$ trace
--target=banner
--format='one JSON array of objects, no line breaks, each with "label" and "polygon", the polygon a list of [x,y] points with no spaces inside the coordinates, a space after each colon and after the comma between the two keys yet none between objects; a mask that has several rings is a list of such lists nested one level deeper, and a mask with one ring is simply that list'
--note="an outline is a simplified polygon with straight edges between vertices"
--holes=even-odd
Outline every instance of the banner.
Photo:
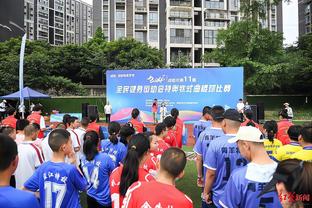
[{"label": "banner", "polygon": [[107,86],[107,99],[112,106],[113,110],[111,120],[120,121],[127,121],[131,116],[131,112],[133,108],[139,108],[141,119],[145,122],[153,122],[151,110],[152,103],[154,99],[158,99],[158,115],[161,102],[165,102],[169,114],[172,108],[177,108],[180,112],[180,117],[185,121],[194,121],[200,119],[202,110],[204,106],[221,105],[226,108],[235,108],[239,98],[243,97],[243,67],[223,67],[219,68],[199,68],[177,69],[160,69],[138,70],[110,70],[106,72]]}]

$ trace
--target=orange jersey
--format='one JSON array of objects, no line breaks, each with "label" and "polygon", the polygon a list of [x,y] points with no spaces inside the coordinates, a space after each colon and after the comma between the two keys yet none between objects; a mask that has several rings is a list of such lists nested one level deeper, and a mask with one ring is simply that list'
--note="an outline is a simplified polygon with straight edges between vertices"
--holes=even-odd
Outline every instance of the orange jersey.
[{"label": "orange jersey", "polygon": [[131,119],[129,122],[133,124],[133,126],[136,131],[136,132],[141,133],[143,133],[144,124],[136,119]]},{"label": "orange jersey", "polygon": [[95,120],[94,122],[90,123],[89,124],[87,128],[87,132],[90,131],[96,131],[99,136],[100,134],[100,127],[96,122]]},{"label": "orange jersey", "polygon": [[176,137],[177,147],[182,148],[182,140],[183,128],[184,124],[182,120],[178,118],[176,120]]},{"label": "orange jersey", "polygon": [[[111,175],[110,176],[110,191],[112,203],[112,208],[120,208],[122,205],[122,201],[123,203],[124,196],[121,196],[119,191],[121,175],[122,173],[123,165],[118,166],[120,167],[115,168]],[[138,181],[150,181],[155,180],[155,178],[145,170],[143,168],[139,168],[139,177]]]},{"label": "orange jersey", "polygon": [[169,129],[171,130],[168,130],[168,134],[167,135],[164,139],[165,142],[171,147],[175,147],[177,146],[176,131],[173,130],[173,129]]},{"label": "orange jersey", "polygon": [[282,120],[277,123],[278,127],[278,131],[276,135],[276,138],[282,142],[284,144],[282,145],[288,144],[290,143],[290,139],[287,133],[287,132],[289,128],[289,127],[293,125],[294,124],[290,122],[286,119],[284,119]]},{"label": "orange jersey", "polygon": [[15,129],[16,129],[16,123],[17,119],[12,115],[10,116],[9,116],[2,120],[1,124],[4,126],[9,126]]},{"label": "orange jersey", "polygon": [[192,200],[183,193],[177,189],[174,185],[165,184],[160,182],[154,181],[149,182],[137,182],[133,184],[129,188],[123,203],[123,207],[126,208],[152,207],[175,208],[193,208]]}]

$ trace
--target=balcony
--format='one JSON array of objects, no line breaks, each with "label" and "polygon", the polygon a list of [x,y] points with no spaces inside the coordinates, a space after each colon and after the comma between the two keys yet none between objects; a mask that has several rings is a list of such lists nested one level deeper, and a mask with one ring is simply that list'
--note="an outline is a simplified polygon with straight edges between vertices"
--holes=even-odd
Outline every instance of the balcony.
[{"label": "balcony", "polygon": [[170,39],[170,43],[186,44],[191,44],[192,40],[192,38],[190,37],[181,37],[171,36]]},{"label": "balcony", "polygon": [[147,13],[147,8],[144,6],[136,6],[135,9],[136,12],[141,13]]},{"label": "balcony", "polygon": [[171,0],[170,2],[170,6],[177,6],[186,7],[190,7],[192,6],[192,2],[190,1],[176,0]]},{"label": "balcony", "polygon": [[145,30],[143,31],[147,30],[147,26],[143,25],[138,25],[136,23],[135,27],[135,30]]},{"label": "balcony", "polygon": [[159,0],[149,0],[149,3],[152,4],[159,4]]},{"label": "balcony", "polygon": [[206,10],[204,14],[205,21],[206,20],[226,20],[230,21],[230,19],[228,15],[226,14],[228,13],[212,12]]}]

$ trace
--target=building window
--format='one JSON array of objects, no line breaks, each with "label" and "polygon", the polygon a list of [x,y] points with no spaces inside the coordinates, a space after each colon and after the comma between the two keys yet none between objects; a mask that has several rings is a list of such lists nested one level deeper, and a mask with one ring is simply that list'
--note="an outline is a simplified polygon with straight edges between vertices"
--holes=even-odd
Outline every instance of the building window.
[{"label": "building window", "polygon": [[149,41],[152,42],[158,42],[158,30],[156,29],[150,29],[149,32]]},{"label": "building window", "polygon": [[144,23],[144,16],[140,14],[136,14],[135,17],[135,24],[138,25],[143,25]]},{"label": "building window", "polygon": [[214,1],[206,1],[205,4],[205,8],[212,9],[224,9],[224,2]]},{"label": "building window", "polygon": [[306,24],[310,24],[311,21],[310,16],[311,15],[307,15],[306,17],[305,15],[305,22]]},{"label": "building window", "polygon": [[116,21],[119,22],[125,22],[125,11],[119,10],[117,10],[116,13]]},{"label": "building window", "polygon": [[190,29],[171,29],[170,32],[170,42],[172,43],[176,43],[187,44],[191,43],[192,36],[191,31]]},{"label": "building window", "polygon": [[108,22],[108,11],[103,11],[103,22]]},{"label": "building window", "polygon": [[144,36],[144,32],[135,32],[135,39],[141,42],[146,42]]},{"label": "building window", "polygon": [[158,12],[150,12],[149,20],[150,24],[158,24]]},{"label": "building window", "polygon": [[116,39],[117,39],[125,37],[125,28],[116,28]]},{"label": "building window", "polygon": [[216,40],[218,32],[217,30],[205,30],[204,32],[204,36],[205,44],[214,45],[216,44]]}]

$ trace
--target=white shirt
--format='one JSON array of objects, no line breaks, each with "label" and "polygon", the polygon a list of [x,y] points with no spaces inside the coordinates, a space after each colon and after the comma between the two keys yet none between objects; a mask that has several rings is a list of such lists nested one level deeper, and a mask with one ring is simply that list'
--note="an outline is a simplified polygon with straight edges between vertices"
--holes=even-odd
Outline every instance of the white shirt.
[{"label": "white shirt", "polygon": [[237,104],[237,110],[239,113],[243,113],[244,105],[245,104],[240,102],[238,103]]},{"label": "white shirt", "polygon": [[41,116],[40,119],[40,129],[42,129],[46,128],[46,126],[45,121],[43,116]]},{"label": "white shirt", "polygon": [[288,106],[287,108],[286,106],[288,116],[292,118],[293,118],[293,113],[292,108]]},{"label": "white shirt", "polygon": [[26,181],[32,176],[35,171],[35,169],[39,167],[43,161],[41,149],[35,145],[34,145],[32,141],[24,141],[18,145],[18,150],[19,162],[17,168],[15,172],[16,186],[16,188],[21,189]]},{"label": "white shirt", "polygon": [[0,112],[5,112],[6,111],[5,107],[6,109],[6,104],[3,102],[1,102],[0,105]]},{"label": "white shirt", "polygon": [[75,132],[78,136],[80,143],[79,158],[80,159],[82,159],[83,153],[83,146],[84,142],[83,139],[86,132],[86,130],[80,127],[74,130]]},{"label": "white shirt", "polygon": [[53,152],[48,143],[49,133],[42,141],[41,145],[42,147],[42,151],[44,156],[45,162],[50,161],[51,161],[53,154]]},{"label": "white shirt", "polygon": [[104,107],[105,114],[111,114],[112,112],[112,106],[111,105],[107,105],[107,103]]},{"label": "white shirt", "polygon": [[[78,136],[76,132],[72,129],[71,128],[67,128],[67,130],[70,134],[72,141],[72,145],[74,151],[75,148],[79,148],[81,149],[80,141]],[[80,158],[80,151],[76,152],[75,151],[76,156],[76,160],[78,166],[80,163],[79,156]]]}]

